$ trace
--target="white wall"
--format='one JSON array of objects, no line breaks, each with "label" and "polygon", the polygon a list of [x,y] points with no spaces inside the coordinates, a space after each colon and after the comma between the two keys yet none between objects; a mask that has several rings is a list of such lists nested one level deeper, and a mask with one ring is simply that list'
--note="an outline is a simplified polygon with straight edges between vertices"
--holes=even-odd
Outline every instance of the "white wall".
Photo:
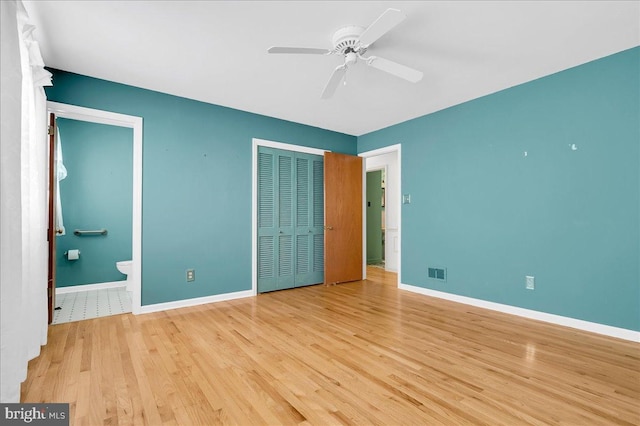
[{"label": "white wall", "polygon": [[398,268],[398,257],[399,247],[398,228],[400,209],[400,194],[398,169],[397,152],[392,152],[372,157],[366,158],[366,170],[369,171],[387,168],[385,182],[386,189],[385,218],[385,269],[391,271],[397,272]]}]

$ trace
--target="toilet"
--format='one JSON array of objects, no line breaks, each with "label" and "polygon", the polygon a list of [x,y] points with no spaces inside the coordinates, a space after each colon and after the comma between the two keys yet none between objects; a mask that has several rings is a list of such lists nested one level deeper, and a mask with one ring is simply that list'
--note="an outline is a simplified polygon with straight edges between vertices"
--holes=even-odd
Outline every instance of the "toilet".
[{"label": "toilet", "polygon": [[122,261],[116,262],[116,266],[119,271],[127,276],[126,281],[126,291],[132,291],[132,260],[126,260]]}]

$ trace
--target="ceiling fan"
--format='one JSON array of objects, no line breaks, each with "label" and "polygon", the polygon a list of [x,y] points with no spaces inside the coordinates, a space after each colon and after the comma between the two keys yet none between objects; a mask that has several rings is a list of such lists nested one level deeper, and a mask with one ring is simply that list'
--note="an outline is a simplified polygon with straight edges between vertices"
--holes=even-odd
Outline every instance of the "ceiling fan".
[{"label": "ceiling fan", "polygon": [[298,47],[272,47],[268,49],[268,53],[275,54],[293,54],[342,55],[345,63],[335,68],[321,95],[321,99],[328,99],[333,95],[339,85],[345,78],[348,67],[360,60],[372,67],[414,83],[420,81],[423,76],[422,72],[389,60],[375,56],[364,56],[368,48],[376,41],[404,20],[406,16],[400,10],[389,8],[381,15],[366,29],[359,26],[349,26],[338,29],[332,37],[333,49]]}]

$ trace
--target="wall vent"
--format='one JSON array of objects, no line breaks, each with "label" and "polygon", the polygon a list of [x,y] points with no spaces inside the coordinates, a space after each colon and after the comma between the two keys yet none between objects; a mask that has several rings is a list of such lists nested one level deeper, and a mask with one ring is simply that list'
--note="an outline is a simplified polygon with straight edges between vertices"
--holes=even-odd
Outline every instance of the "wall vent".
[{"label": "wall vent", "polygon": [[432,279],[435,279],[439,280],[446,281],[446,268],[442,268],[428,267],[428,277]]}]

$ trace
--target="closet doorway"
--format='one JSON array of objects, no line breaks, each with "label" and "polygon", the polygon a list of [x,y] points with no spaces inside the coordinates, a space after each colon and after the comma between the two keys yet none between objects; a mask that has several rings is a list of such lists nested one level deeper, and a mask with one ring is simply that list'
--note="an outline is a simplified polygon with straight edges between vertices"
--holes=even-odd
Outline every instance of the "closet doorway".
[{"label": "closet doorway", "polygon": [[258,222],[257,285],[259,293],[322,283],[324,279],[324,197],[323,156],[260,146],[258,150]]},{"label": "closet doorway", "polygon": [[[311,176],[309,184],[317,187],[315,209],[312,204],[310,209],[315,212],[312,227],[299,227],[304,233],[313,235],[314,240],[307,240],[307,245],[312,242],[318,246],[322,240],[324,281],[314,278],[317,283],[323,282],[333,284],[363,279],[366,266],[363,260],[363,222],[362,193],[364,174],[362,157],[336,153],[319,149],[299,146],[253,138],[252,191],[252,293],[256,294],[266,290],[258,286],[259,268],[262,274],[276,274],[277,269],[275,263],[271,263],[271,272],[259,265],[259,254],[268,259],[279,254],[282,247],[288,252],[287,242],[282,246],[276,246],[267,240],[263,242],[263,248],[259,250],[259,236],[268,236],[268,232],[259,232],[258,209],[259,201],[258,192],[259,180],[259,150],[264,147],[304,154],[310,154],[323,157],[324,166],[322,172],[324,191],[324,197],[320,198],[319,163],[315,162],[317,170],[310,169]],[[315,263],[314,268],[319,270],[320,262],[319,249],[310,257]],[[285,229],[272,230],[273,236],[286,235]],[[319,217],[324,210],[323,225],[321,230]],[[302,181],[297,180],[291,185],[306,185]],[[324,201],[323,209],[318,209],[320,199]],[[276,284],[276,288],[266,287],[267,291],[276,290],[280,284]],[[283,279],[282,288],[290,288],[291,284],[285,284]],[[268,171],[267,174],[275,177],[276,171]],[[270,198],[276,202],[280,202],[275,195]],[[324,231],[324,239],[319,237],[321,231]],[[295,268],[290,267],[290,273],[295,273]],[[316,269],[313,274],[320,272]]]}]

